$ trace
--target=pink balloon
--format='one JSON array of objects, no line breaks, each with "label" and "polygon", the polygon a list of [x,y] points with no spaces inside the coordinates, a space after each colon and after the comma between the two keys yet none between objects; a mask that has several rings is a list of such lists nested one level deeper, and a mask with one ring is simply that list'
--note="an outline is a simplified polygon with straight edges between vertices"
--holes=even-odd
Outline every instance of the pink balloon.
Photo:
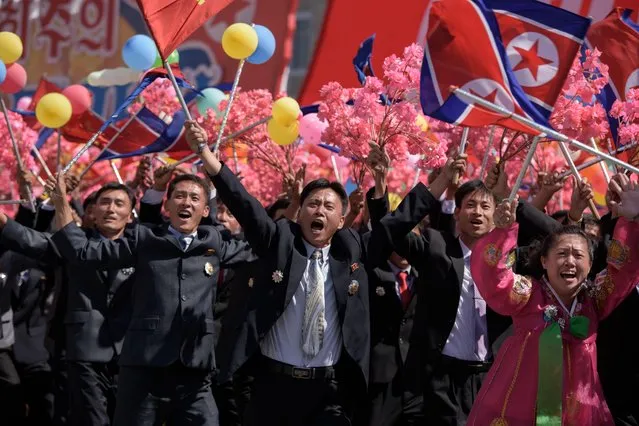
[{"label": "pink balloon", "polygon": [[4,93],[13,94],[21,91],[25,87],[27,80],[27,74],[25,69],[21,65],[17,63],[13,63],[7,67],[7,73],[6,77],[4,81],[0,86],[0,92]]},{"label": "pink balloon", "polygon": [[72,109],[72,114],[77,115],[81,114],[88,110],[91,106],[92,102],[92,97],[91,93],[88,89],[81,85],[72,85],[65,88],[61,93],[68,98],[71,103]]},{"label": "pink balloon", "polygon": [[299,128],[300,135],[304,140],[307,143],[315,145],[319,144],[321,141],[321,134],[326,127],[328,127],[328,123],[326,123],[320,120],[315,113],[305,115],[301,118]]},{"label": "pink balloon", "polygon": [[25,96],[20,98],[17,102],[16,106],[18,110],[27,110],[32,101],[32,98],[28,96]]}]

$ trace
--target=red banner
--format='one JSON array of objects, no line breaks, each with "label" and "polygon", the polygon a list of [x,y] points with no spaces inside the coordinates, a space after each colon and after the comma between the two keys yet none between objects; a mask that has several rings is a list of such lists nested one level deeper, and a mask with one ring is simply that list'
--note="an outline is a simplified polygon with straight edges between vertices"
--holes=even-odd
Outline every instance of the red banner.
[{"label": "red banner", "polygon": [[[352,60],[360,43],[372,34],[376,34],[373,53],[373,68],[380,71],[383,59],[392,54],[401,54],[404,47],[414,42],[421,42],[424,38],[424,23],[427,1],[410,1],[394,4],[385,0],[356,0],[340,1],[334,0],[329,3],[326,13],[322,31],[318,39],[315,53],[299,97],[301,104],[309,104],[318,100],[320,87],[331,81],[337,81],[346,86],[359,86],[352,64]],[[603,19],[615,7],[637,8],[638,0],[542,0],[545,2],[591,18],[595,21]]]}]

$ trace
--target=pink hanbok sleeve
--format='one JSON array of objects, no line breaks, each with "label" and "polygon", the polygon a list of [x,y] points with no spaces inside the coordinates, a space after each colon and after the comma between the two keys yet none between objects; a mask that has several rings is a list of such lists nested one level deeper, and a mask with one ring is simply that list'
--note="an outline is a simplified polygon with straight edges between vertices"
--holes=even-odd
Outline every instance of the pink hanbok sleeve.
[{"label": "pink hanbok sleeve", "polygon": [[471,273],[473,280],[481,295],[489,306],[499,314],[511,316],[517,314],[528,304],[532,291],[532,282],[530,278],[513,273],[512,267],[515,262],[515,252],[519,225],[516,223],[507,229],[496,228],[477,242],[473,248],[471,260]]},{"label": "pink hanbok sleeve", "polygon": [[607,262],[607,268],[597,275],[589,290],[594,298],[600,319],[607,317],[628,295],[639,283],[639,222],[631,221],[621,217],[616,224],[613,239],[608,249]]}]

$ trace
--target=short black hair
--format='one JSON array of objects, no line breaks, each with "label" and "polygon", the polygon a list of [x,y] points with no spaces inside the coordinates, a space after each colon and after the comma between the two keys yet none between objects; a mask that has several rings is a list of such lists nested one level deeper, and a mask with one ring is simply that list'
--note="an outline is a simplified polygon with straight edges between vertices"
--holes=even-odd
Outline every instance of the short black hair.
[{"label": "short black hair", "polygon": [[82,206],[84,211],[86,211],[88,207],[93,205],[96,203],[97,199],[97,191],[94,191],[94,192],[88,195],[83,202]]},{"label": "short black hair", "polygon": [[566,226],[563,226],[555,230],[545,237],[543,241],[538,240],[532,243],[528,252],[527,266],[531,269],[533,277],[540,278],[544,275],[543,267],[540,259],[547,256],[550,250],[561,236],[568,235],[576,235],[581,237],[586,241],[591,263],[593,263],[595,247],[593,240],[582,230],[580,226],[574,225],[570,225]]},{"label": "short black hair", "polygon": [[101,187],[95,194],[95,203],[97,203],[99,199],[105,192],[114,191],[122,191],[126,193],[130,201],[132,211],[135,207],[136,203],[136,197],[132,190],[127,186],[123,184],[116,182],[110,182]]},{"label": "short black hair", "polygon": [[204,179],[194,174],[184,174],[176,177],[171,181],[168,187],[167,194],[167,199],[170,199],[175,188],[179,183],[184,182],[193,182],[198,185],[202,188],[207,201],[210,195],[210,187],[208,181],[208,179]]},{"label": "short black hair", "polygon": [[285,198],[281,198],[279,199],[278,199],[267,208],[267,212],[268,216],[273,220],[277,211],[282,209],[286,209],[290,206],[291,202],[289,199]]},{"label": "short black hair", "polygon": [[459,187],[455,193],[455,204],[457,208],[461,208],[464,200],[468,195],[476,191],[483,195],[489,195],[493,200],[495,204],[497,204],[497,200],[491,190],[487,188],[485,183],[478,179],[474,179],[466,182]]},{"label": "short black hair", "polygon": [[342,214],[345,215],[348,207],[348,196],[344,188],[340,183],[336,182],[331,182],[324,178],[320,178],[310,182],[306,185],[302,191],[300,198],[300,204],[303,205],[306,199],[316,190],[329,189],[335,192],[338,196],[342,204]]},{"label": "short black hair", "polygon": [[568,210],[558,210],[551,215],[552,218],[562,223],[568,218]]}]

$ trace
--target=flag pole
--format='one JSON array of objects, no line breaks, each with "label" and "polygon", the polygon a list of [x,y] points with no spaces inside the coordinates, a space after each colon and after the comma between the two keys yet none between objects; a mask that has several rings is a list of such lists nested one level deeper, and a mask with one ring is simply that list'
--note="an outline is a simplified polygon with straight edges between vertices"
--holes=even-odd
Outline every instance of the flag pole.
[{"label": "flag pole", "polygon": [[537,136],[538,137],[534,137],[524,162],[518,175],[515,183],[513,187],[509,196],[509,201],[512,202],[515,198],[518,192],[524,177],[531,162],[541,137]]},{"label": "flag pole", "polygon": [[[464,127],[463,129],[460,146],[458,155],[466,154],[465,153],[470,128],[468,127]],[[460,177],[459,172],[455,172],[454,176],[453,174],[452,184],[456,186],[459,182]]]},{"label": "flag pole", "polygon": [[[267,123],[273,116],[268,116],[255,122],[232,134],[228,135],[222,139],[222,143],[235,138],[246,132],[251,130],[260,125]],[[196,154],[191,154],[172,164],[171,163],[171,167],[174,168],[184,163],[193,160],[199,156]],[[214,144],[210,144],[209,148],[213,150]]]},{"label": "flag pole", "polygon": [[[5,120],[12,145],[18,168],[20,171],[24,170],[24,164],[21,157],[18,146],[9,118],[6,106],[4,99],[0,96],[0,103]],[[31,211],[36,212],[31,185],[27,182],[26,189],[27,195],[29,198],[28,202],[30,206]],[[38,149],[34,147],[36,151]]]},{"label": "flag pole", "polygon": [[71,168],[86,152],[90,147],[94,145],[98,138],[102,133],[102,131],[97,131],[89,140],[76,154],[71,160],[62,170],[63,173],[67,173]]},{"label": "flag pole", "polygon": [[494,142],[495,125],[493,125],[490,130],[489,139],[485,154],[484,155],[481,166],[479,177],[479,179],[483,179],[483,176],[486,170],[487,166],[488,159],[492,150]]},{"label": "flag pole", "polygon": [[[114,161],[115,160],[109,160],[111,168],[117,180],[117,181],[120,185],[124,185],[124,182]],[[132,206],[132,211],[133,215],[136,219],[138,218],[138,214],[135,208],[135,206]]]},{"label": "flag pole", "polygon": [[[580,175],[570,154],[564,142],[558,142],[563,155],[568,163],[573,175],[578,182],[581,183],[583,179]],[[590,199],[588,203],[590,209],[594,217],[599,220],[600,216],[596,207],[594,200]],[[573,191],[578,189],[574,187]]]},{"label": "flag pole", "polygon": [[[608,151],[611,153],[615,151],[613,148],[612,141],[610,138],[607,138]],[[619,172],[617,166],[613,163],[611,165],[613,169],[615,174],[618,174]],[[631,145],[633,144],[628,144]],[[622,146],[621,148],[623,148]]]},{"label": "flag pole", "polygon": [[[606,183],[609,184],[610,180],[610,176],[605,162],[599,162],[603,174],[606,180]],[[594,138],[594,137],[590,139],[591,144],[595,149],[599,150],[596,142]]]},{"label": "flag pole", "polygon": [[20,199],[22,200],[0,200],[0,205],[8,205],[21,204],[28,203],[28,200],[24,200]]},{"label": "flag pole", "polygon": [[56,171],[59,172],[61,168],[61,134],[60,129],[57,129],[57,143],[56,164]]},{"label": "flag pole", "polygon": [[568,143],[576,147],[593,155],[600,157],[635,173],[639,173],[639,168],[635,167],[616,158],[610,155],[596,150],[591,147],[576,140],[568,137],[546,126],[539,124],[532,120],[511,112],[500,106],[494,104],[484,99],[452,85],[451,91],[460,97],[468,99],[477,104],[492,111],[503,115],[542,133],[545,133],[547,136],[560,142]]},{"label": "flag pole", "polygon": [[103,148],[93,161],[91,161],[87,166],[80,174],[77,179],[81,180],[83,176],[84,177],[89,170],[107,150],[123,132],[136,118],[142,109],[141,107],[136,113],[131,116],[127,122],[122,126]]},{"label": "flag pole", "polygon": [[[602,158],[595,158],[585,162],[576,168],[580,171],[605,160]],[[617,150],[612,152],[612,154],[618,154],[630,149],[635,148],[639,145],[639,143],[631,143],[623,146]],[[569,170],[565,172],[558,176],[558,179],[562,179],[571,175],[572,171]]]},{"label": "flag pole", "polygon": [[[187,120],[191,121],[193,119],[187,105],[180,88],[174,75],[168,60],[164,60],[163,62],[169,78],[174,88],[180,104],[185,114]],[[158,49],[159,52],[159,46]]]}]

